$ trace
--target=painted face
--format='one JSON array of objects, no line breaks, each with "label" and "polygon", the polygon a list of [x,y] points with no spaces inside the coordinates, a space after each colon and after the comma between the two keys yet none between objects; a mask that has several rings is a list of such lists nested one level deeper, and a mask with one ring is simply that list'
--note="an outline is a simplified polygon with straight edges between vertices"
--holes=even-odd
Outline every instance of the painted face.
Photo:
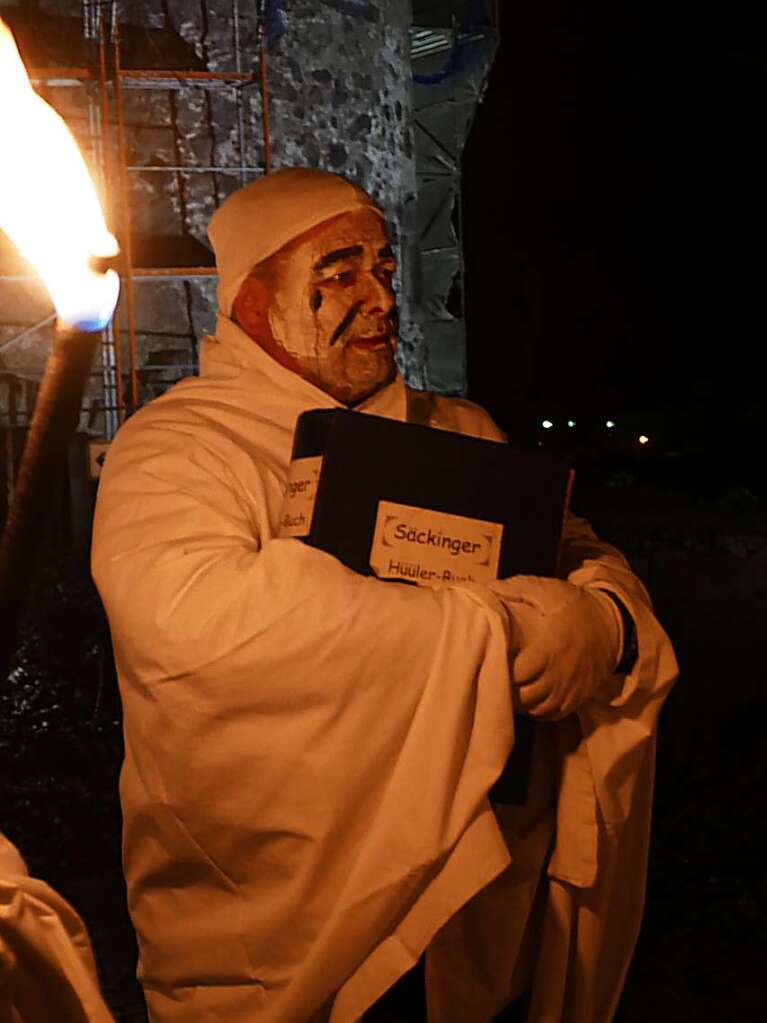
[{"label": "painted face", "polygon": [[394,353],[397,341],[397,310],[393,281],[395,262],[383,220],[373,211],[365,208],[333,218],[304,233],[258,266],[244,282],[234,303],[234,315],[240,326],[276,360],[346,405],[356,405],[384,386],[395,376]]}]

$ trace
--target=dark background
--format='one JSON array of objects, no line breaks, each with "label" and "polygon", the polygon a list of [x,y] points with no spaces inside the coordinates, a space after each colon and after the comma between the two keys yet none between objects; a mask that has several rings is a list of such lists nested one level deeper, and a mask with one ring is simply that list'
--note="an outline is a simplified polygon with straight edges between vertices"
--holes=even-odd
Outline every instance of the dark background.
[{"label": "dark background", "polygon": [[[514,442],[561,451],[577,468],[573,506],[625,553],[646,585],[678,655],[681,676],[661,715],[647,899],[643,928],[615,1023],[756,1020],[766,1019],[767,836],[762,811],[767,774],[764,627],[767,620],[767,401],[764,315],[767,56],[767,6],[755,3],[716,5],[551,0],[541,3],[501,3],[501,47],[464,153],[463,211],[470,397],[486,407]],[[652,438],[644,448],[636,443],[640,432]]]},{"label": "dark background", "polygon": [[765,112],[767,13],[764,4],[699,5],[551,0],[546,3],[501,3],[501,47],[464,156],[464,214],[470,390],[516,438],[529,438],[542,418],[577,421],[579,434],[611,417],[621,427],[650,435],[654,448],[706,455],[704,472],[718,485],[765,488],[762,448],[767,427],[766,359],[764,349]]}]

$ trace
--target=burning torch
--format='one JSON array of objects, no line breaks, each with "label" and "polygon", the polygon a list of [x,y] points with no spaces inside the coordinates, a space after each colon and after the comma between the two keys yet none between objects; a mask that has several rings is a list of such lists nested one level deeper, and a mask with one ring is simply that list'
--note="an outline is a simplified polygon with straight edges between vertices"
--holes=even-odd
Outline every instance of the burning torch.
[{"label": "burning torch", "polygon": [[82,399],[100,332],[113,316],[119,291],[119,277],[112,269],[100,273],[95,264],[118,254],[117,240],[108,231],[89,171],[70,131],[60,116],[33,90],[10,30],[0,17],[0,136],[4,142],[0,167],[0,226],[38,273],[48,289],[57,313],[53,344],[38,393],[0,545],[0,682],[7,677],[37,548],[44,533],[47,514],[65,461],[68,444],[78,424]]}]

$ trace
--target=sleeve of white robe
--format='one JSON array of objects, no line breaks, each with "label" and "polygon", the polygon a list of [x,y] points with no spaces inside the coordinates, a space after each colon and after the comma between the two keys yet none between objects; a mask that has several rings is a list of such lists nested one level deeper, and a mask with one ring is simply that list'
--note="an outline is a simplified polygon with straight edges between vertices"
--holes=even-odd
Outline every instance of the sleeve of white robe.
[{"label": "sleeve of white robe", "polygon": [[[637,629],[638,657],[629,675],[617,677],[609,699],[589,702],[578,714],[593,777],[593,787],[604,822],[608,828],[623,822],[628,818],[636,785],[649,758],[653,757],[653,739],[659,710],[678,674],[678,667],[669,639],[653,613],[650,597],[620,551],[597,537],[587,521],[569,513],[565,522],[560,575],[575,584],[596,587],[613,592],[629,611]],[[484,410],[467,401],[437,404],[447,427],[502,442],[507,439]],[[594,836],[594,855],[588,857],[589,865],[577,870],[579,884],[596,870],[596,840]],[[581,807],[581,800],[574,800],[572,806]],[[560,799],[563,808],[568,800]]]},{"label": "sleeve of white robe", "polygon": [[112,1023],[112,1018],[100,994],[93,955],[85,928],[80,918],[68,903],[44,882],[29,876],[25,864],[13,845],[0,833],[0,1022],[9,1023]]},{"label": "sleeve of white robe", "polygon": [[[477,817],[491,814],[485,795],[506,761],[513,737],[504,615],[492,598],[455,590],[434,591],[360,577],[331,557],[296,540],[270,540],[261,547],[252,503],[220,455],[181,430],[132,430],[128,422],[112,447],[100,485],[93,546],[93,573],[109,616],[126,713],[127,767],[121,782],[123,793],[142,785],[155,818],[164,813],[195,863],[186,880],[167,872],[166,886],[194,883],[202,911],[197,918],[152,909],[154,877],[133,885],[133,914],[155,923],[139,930],[143,959],[152,961],[153,981],[170,987],[215,974],[220,982],[240,982],[248,964],[267,990],[287,984],[297,963],[314,970],[306,1004],[320,1004],[401,919],[437,874],[446,857]],[[258,924],[222,923],[243,930],[244,966],[217,953],[205,933],[215,933],[220,923],[204,913],[205,887],[245,892],[244,915],[257,906]],[[125,857],[132,863],[156,855],[155,824],[144,821],[128,828]],[[178,948],[200,948],[200,962],[173,953]],[[499,833],[499,870],[509,861]]]},{"label": "sleeve of white robe", "polygon": [[[586,521],[570,515],[567,524],[563,557],[563,574],[573,583],[610,590],[622,601],[636,624],[638,656],[630,672],[618,679],[609,699],[588,702],[578,714],[595,776],[595,784],[603,818],[608,827],[624,821],[630,813],[633,785],[648,743],[655,731],[659,711],[678,674],[677,664],[668,637],[654,616],[649,594],[620,552],[597,538]],[[620,737],[615,728],[620,723]]]}]

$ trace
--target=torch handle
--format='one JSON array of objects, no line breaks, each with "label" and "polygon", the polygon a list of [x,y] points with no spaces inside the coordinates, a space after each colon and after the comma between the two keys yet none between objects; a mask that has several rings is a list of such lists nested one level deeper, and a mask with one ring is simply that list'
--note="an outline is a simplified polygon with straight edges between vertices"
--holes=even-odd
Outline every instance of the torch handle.
[{"label": "torch handle", "polygon": [[0,544],[0,686],[7,677],[16,647],[19,629],[37,553],[45,534],[50,508],[65,467],[70,440],[78,424],[81,404],[99,334],[74,330],[57,324],[52,348],[38,394]]}]

